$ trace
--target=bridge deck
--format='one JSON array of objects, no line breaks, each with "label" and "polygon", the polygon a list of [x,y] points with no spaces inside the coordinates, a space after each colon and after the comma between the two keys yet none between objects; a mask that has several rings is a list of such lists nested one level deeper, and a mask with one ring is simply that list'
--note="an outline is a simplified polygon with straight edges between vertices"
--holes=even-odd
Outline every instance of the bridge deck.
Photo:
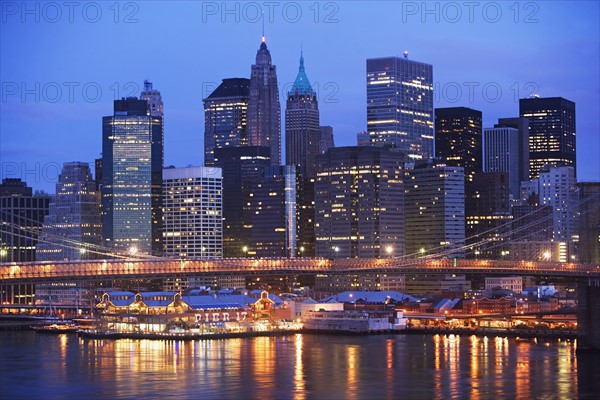
[{"label": "bridge deck", "polygon": [[414,274],[482,274],[546,276],[586,278],[596,281],[600,280],[600,264],[588,264],[520,261],[428,259],[318,259],[307,258],[286,259],[226,259],[206,261],[196,260],[157,259],[135,260],[102,260],[69,262],[0,263],[0,283],[28,283],[73,280],[93,280],[131,278],[158,278],[172,276],[192,276],[204,274],[216,275],[241,274],[247,275],[260,274],[332,274],[370,272]]}]

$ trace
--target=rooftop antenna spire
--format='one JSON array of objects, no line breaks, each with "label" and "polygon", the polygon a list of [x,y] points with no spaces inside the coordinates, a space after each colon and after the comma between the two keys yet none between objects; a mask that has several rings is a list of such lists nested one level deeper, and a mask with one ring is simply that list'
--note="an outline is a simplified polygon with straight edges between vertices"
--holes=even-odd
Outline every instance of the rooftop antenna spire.
[{"label": "rooftop antenna spire", "polygon": [[264,14],[264,10],[262,13],[262,42],[264,43],[266,42],[265,35],[265,31]]}]

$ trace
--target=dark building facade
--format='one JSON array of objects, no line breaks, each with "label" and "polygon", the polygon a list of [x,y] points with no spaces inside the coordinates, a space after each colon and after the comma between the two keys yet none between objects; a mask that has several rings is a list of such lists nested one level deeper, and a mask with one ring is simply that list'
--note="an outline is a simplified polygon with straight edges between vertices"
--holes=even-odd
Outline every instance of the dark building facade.
[{"label": "dark building facade", "polygon": [[5,178],[0,186],[0,222],[2,226],[0,233],[0,262],[21,262],[36,261],[36,249],[44,220],[49,211],[50,196],[43,193],[34,195],[32,189],[19,179]]},{"label": "dark building facade", "polygon": [[[36,249],[38,245],[38,237],[41,232],[43,222],[49,210],[50,196],[43,194],[33,194],[31,189],[21,179],[5,178],[0,186],[0,262],[23,262],[36,261]],[[33,304],[35,284],[11,284],[5,285],[0,282],[0,303],[21,304]]]},{"label": "dark building facade", "polygon": [[317,176],[315,182],[315,226],[316,256],[331,258],[371,258],[403,256],[405,247],[404,228],[404,209],[403,205],[404,191],[402,171],[403,155],[385,147],[359,146],[332,148],[317,158]]},{"label": "dark building facade", "polygon": [[541,168],[546,164],[570,166],[576,168],[576,120],[575,103],[560,97],[545,98],[533,97],[519,100],[520,118],[527,118],[529,122],[529,179],[538,178]]},{"label": "dark building facade", "polygon": [[223,226],[223,257],[242,257],[247,255],[248,249],[248,240],[244,226],[244,207],[249,181],[254,178],[259,178],[263,176],[265,168],[270,167],[270,148],[265,146],[244,146],[238,147],[215,148],[215,166],[222,168],[222,204]]},{"label": "dark building facade", "polygon": [[472,192],[467,195],[465,203],[467,245],[469,250],[467,255],[474,258],[493,259],[500,259],[508,255],[506,243],[510,237],[510,223],[512,219],[509,174],[505,172],[476,173],[471,184]]},{"label": "dark building facade", "polygon": [[390,57],[367,59],[366,65],[367,75],[367,129],[370,145],[379,146],[391,145],[398,151],[402,152],[412,159],[429,158],[433,156],[433,69],[432,65],[407,59],[409,54],[405,53],[405,58]]},{"label": "dark building facade", "polygon": [[204,141],[205,165],[214,165],[214,152],[215,148],[233,147],[248,145],[247,128],[247,108],[248,110],[250,80],[245,78],[230,78],[228,79],[223,79],[222,83],[203,101],[204,105],[204,116],[205,122]]},{"label": "dark building facade", "polygon": [[266,167],[263,176],[255,178],[249,180],[244,195],[245,202],[243,218],[246,235],[248,239],[246,252],[249,257],[283,257],[292,258],[297,255],[297,220],[298,216],[297,203],[298,188],[299,180],[294,166]]},{"label": "dark building facade", "polygon": [[152,116],[146,100],[139,100],[134,97],[114,101],[114,115],[103,117],[102,206],[103,239],[105,246],[114,248],[118,251],[125,252],[161,255],[162,251],[162,173],[164,154],[164,128],[162,116]]},{"label": "dark building facade", "polygon": [[579,227],[579,257],[578,261],[589,263],[600,263],[600,182],[578,182],[579,194],[579,208],[580,212]]},{"label": "dark building facade", "polygon": [[285,118],[286,152],[285,157],[286,161],[286,165],[292,165],[298,167],[301,174],[305,177],[314,177],[315,173],[315,161],[320,149],[319,111],[317,97],[315,92],[312,88],[305,72],[304,59],[301,54],[299,70],[292,87],[288,93]]},{"label": "dark building facade", "polygon": [[447,165],[463,167],[465,172],[465,184],[472,182],[475,174],[482,171],[482,115],[481,111],[476,110],[464,107],[453,107],[449,108],[435,108],[435,150],[436,156],[442,159]]},{"label": "dark building facade", "polygon": [[266,146],[270,148],[270,158],[272,166],[279,166],[281,161],[281,111],[276,71],[276,67],[272,63],[271,55],[263,35],[261,44],[256,57],[256,63],[251,67],[250,92],[247,114],[247,132],[249,145],[256,146]]}]

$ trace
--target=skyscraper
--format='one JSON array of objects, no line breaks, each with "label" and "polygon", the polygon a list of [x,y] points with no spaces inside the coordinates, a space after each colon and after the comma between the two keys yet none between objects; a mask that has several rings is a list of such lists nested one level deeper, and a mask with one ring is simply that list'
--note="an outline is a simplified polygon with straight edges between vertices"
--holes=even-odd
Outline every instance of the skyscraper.
[{"label": "skyscraper", "polygon": [[49,205],[49,212],[44,221],[41,237],[42,241],[38,246],[36,253],[36,260],[79,260],[100,258],[93,248],[102,244],[102,233],[101,220],[96,193],[96,184],[92,177],[89,165],[83,162],[66,162],[63,166],[56,185],[56,193]]},{"label": "skyscraper", "polygon": [[[408,255],[415,257],[440,253],[457,249],[464,245],[465,235],[464,178],[464,171],[463,167],[448,166],[444,164],[425,160],[415,164],[414,168],[407,170],[405,176],[405,196],[404,200],[406,232],[406,251]],[[449,253],[445,256],[461,255],[461,249],[454,253]]]},{"label": "skyscraper", "polygon": [[114,101],[114,115],[103,117],[102,204],[103,237],[106,246],[133,253],[162,254],[162,196],[163,140],[164,135],[163,120],[161,116],[152,116],[146,100],[139,100],[133,96],[125,99]]},{"label": "skyscraper", "polygon": [[333,132],[333,126],[319,126],[320,134],[319,143],[319,154],[323,154],[330,148],[335,147],[334,137]]},{"label": "skyscraper", "polygon": [[299,167],[301,174],[306,177],[313,177],[315,173],[315,158],[319,154],[320,146],[319,114],[317,97],[315,92],[312,88],[305,72],[304,61],[303,55],[301,55],[299,70],[295,80],[288,94],[285,116],[286,156],[286,165],[291,165]]},{"label": "skyscraper", "polygon": [[411,158],[416,159],[432,157],[434,136],[433,129],[433,70],[432,65],[407,59],[409,53],[405,53],[404,58],[396,57],[375,58],[367,60],[367,129],[370,139],[370,144],[378,146],[391,145]]},{"label": "skyscraper", "polygon": [[520,200],[520,185],[523,178],[528,179],[528,176],[524,175],[525,171],[521,168],[523,164],[519,158],[520,154],[519,150],[522,144],[518,129],[509,127],[484,128],[483,141],[483,172],[488,173],[499,172],[503,172],[507,173],[509,190],[513,200]]},{"label": "skyscraper", "polygon": [[170,257],[205,258],[222,257],[223,241],[222,222],[222,177],[220,168],[210,167],[188,167],[186,168],[167,168],[163,170],[163,216],[164,220],[163,233],[164,255]]},{"label": "skyscraper", "polygon": [[249,97],[249,92],[250,80],[245,78],[231,78],[227,79],[223,79],[222,83],[204,100],[205,124],[204,141],[205,165],[214,165],[214,149],[219,148],[240,146],[248,144],[247,129],[247,112]]},{"label": "skyscraper", "polygon": [[251,68],[250,89],[250,95],[247,112],[248,118],[247,127],[248,141],[249,145],[256,146],[266,146],[270,148],[270,153],[271,165],[275,166],[279,166],[281,161],[281,110],[280,105],[276,71],[276,67],[272,64],[271,55],[266,44],[264,35],[259,50],[257,51],[256,62]]},{"label": "skyscraper", "polygon": [[471,191],[467,194],[465,202],[466,216],[466,235],[469,248],[469,256],[474,256],[474,258],[497,259],[506,254],[507,245],[503,243],[509,234],[511,219],[510,184],[509,173],[500,171],[496,172],[476,173],[474,179],[470,185]]},{"label": "skyscraper", "polygon": [[161,93],[157,90],[153,89],[153,84],[146,79],[144,82],[144,88],[140,95],[140,100],[146,100],[148,103],[148,109],[152,117],[159,117],[164,119],[164,115],[163,104]]},{"label": "skyscraper", "polygon": [[[0,262],[27,262],[36,260],[36,248],[39,244],[38,239],[45,217],[48,213],[49,209],[50,196],[43,193],[32,193],[32,188],[27,186],[26,183],[17,178],[4,178],[0,187]],[[4,284],[0,281],[0,304],[33,304],[35,285],[30,283]]]},{"label": "skyscraper", "polygon": [[538,177],[541,169],[545,164],[571,166],[576,169],[576,126],[575,103],[560,97],[544,98],[532,98],[520,99],[519,105],[520,109],[520,117],[529,119],[529,158],[530,168],[529,175],[531,179]]},{"label": "skyscraper", "polygon": [[568,243],[567,249],[569,254],[565,261],[570,260],[570,256],[573,255],[573,245],[577,240],[579,218],[577,186],[574,167],[568,166],[552,167],[547,165],[540,170],[539,179],[539,189],[540,203],[544,205],[551,205],[553,208],[553,240]]},{"label": "skyscraper", "polygon": [[297,211],[298,181],[296,173],[296,167],[292,166],[267,167],[263,176],[251,178],[247,183],[247,187],[244,191],[244,226],[247,232],[247,255],[261,257],[285,257],[292,258],[297,255]]},{"label": "skyscraper", "polygon": [[248,241],[244,227],[244,205],[248,184],[251,179],[263,176],[265,168],[270,165],[270,148],[263,146],[244,146],[240,147],[215,148],[215,165],[222,169],[223,199],[223,251],[224,257],[242,257],[247,255],[248,247]]},{"label": "skyscraper", "polygon": [[5,178],[0,185],[0,224],[2,228],[0,232],[0,262],[27,262],[36,260],[36,248],[38,244],[38,237],[41,232],[42,225],[49,210],[50,196],[44,193],[33,193],[32,188],[18,178]]},{"label": "skyscraper", "polygon": [[436,156],[442,159],[448,165],[453,166],[464,167],[465,183],[472,182],[474,178],[475,173],[482,171],[482,115],[481,111],[476,110],[464,107],[453,107],[449,108],[435,108],[435,150]]},{"label": "skyscraper", "polygon": [[402,172],[403,155],[386,148],[367,146],[333,147],[317,158],[317,175],[315,183],[315,224],[316,256],[331,258],[371,258],[400,256],[404,255],[404,209],[403,205],[404,191]]}]

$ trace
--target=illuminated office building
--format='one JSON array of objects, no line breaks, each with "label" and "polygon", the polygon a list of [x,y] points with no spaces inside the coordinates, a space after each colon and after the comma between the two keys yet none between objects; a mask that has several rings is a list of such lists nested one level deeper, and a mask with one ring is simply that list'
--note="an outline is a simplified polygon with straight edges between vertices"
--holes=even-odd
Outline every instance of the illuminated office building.
[{"label": "illuminated office building", "polygon": [[223,79],[222,83],[203,101],[205,117],[204,115],[205,126],[204,139],[205,165],[214,165],[215,158],[214,155],[215,148],[219,148],[243,146],[248,144],[247,129],[247,113],[249,98],[249,90],[250,80],[245,78],[231,78],[227,79]]},{"label": "illuminated office building", "polygon": [[212,167],[189,167],[185,168],[167,168],[163,170],[163,235],[164,255],[168,257],[189,258],[207,258],[222,257],[223,238],[222,225],[222,176],[220,168]]},{"label": "illuminated office building", "polygon": [[367,75],[367,129],[370,145],[379,146],[389,145],[402,152],[412,159],[429,158],[433,156],[434,133],[433,128],[433,70],[432,65],[407,59],[408,53],[403,58],[391,57],[368,59],[366,63]]},{"label": "illuminated office building", "polygon": [[414,257],[443,253],[447,256],[461,256],[465,240],[464,169],[460,167],[449,166],[431,161],[424,161],[415,164],[413,168],[408,168],[405,175],[405,195],[404,199],[406,232],[406,253]]},{"label": "illuminated office building", "polygon": [[279,101],[279,94],[277,81],[276,68],[272,63],[271,54],[267,47],[264,35],[257,54],[255,64],[251,66],[250,93],[247,114],[247,126],[248,144],[254,146],[266,146],[270,148],[270,161],[272,166],[279,166],[281,162],[281,109]]},{"label": "illuminated office building", "polygon": [[286,164],[298,167],[301,174],[305,177],[314,177],[315,171],[315,161],[316,157],[320,152],[320,136],[318,103],[316,93],[312,88],[305,72],[304,59],[301,54],[300,61],[300,65],[298,73],[292,87],[288,93],[285,116],[286,154],[285,153]]},{"label": "illuminated office building", "polygon": [[50,260],[55,261],[68,260],[72,261],[101,258],[94,247],[102,244],[101,218],[96,195],[96,184],[92,177],[89,164],[82,162],[66,162],[63,166],[56,185],[56,193],[49,205],[49,212],[44,221],[41,237],[42,241],[38,246],[36,253],[36,260]]},{"label": "illuminated office building", "polygon": [[576,122],[575,103],[560,97],[546,98],[533,97],[519,100],[520,117],[529,119],[529,179],[537,178],[542,167],[548,164],[570,166],[576,169]]},{"label": "illuminated office building", "polygon": [[482,115],[481,111],[476,110],[464,107],[453,107],[449,108],[435,108],[435,150],[436,156],[443,160],[447,165],[460,167],[464,167],[465,179],[466,184],[472,182],[476,173],[482,171]]},{"label": "illuminated office building", "polygon": [[317,156],[317,176],[315,182],[315,226],[316,256],[330,258],[364,258],[395,257],[404,255],[404,209],[403,204],[404,190],[402,170],[403,155],[388,148],[369,146],[333,147],[323,155]]},{"label": "illuminated office building", "polygon": [[102,206],[103,237],[105,246],[114,248],[119,251],[134,253],[162,255],[162,180],[164,131],[162,116],[152,116],[146,100],[139,100],[133,96],[128,98],[114,101],[114,115],[103,117]]},{"label": "illuminated office building", "polygon": [[563,242],[568,243],[568,259],[570,259],[574,252],[574,245],[578,240],[578,227],[579,219],[578,194],[574,168],[569,166],[551,167],[547,165],[540,170],[539,177],[539,192],[540,204],[545,205],[549,205],[553,207],[553,235],[552,239],[557,242]]}]

